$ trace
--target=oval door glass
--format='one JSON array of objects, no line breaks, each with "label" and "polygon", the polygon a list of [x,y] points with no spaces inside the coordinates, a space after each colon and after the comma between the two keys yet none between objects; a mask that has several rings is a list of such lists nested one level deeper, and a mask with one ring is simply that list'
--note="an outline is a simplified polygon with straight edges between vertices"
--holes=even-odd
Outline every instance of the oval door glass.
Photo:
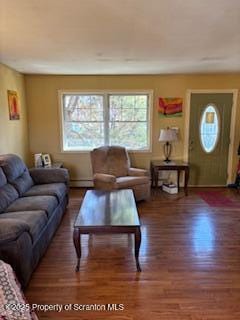
[{"label": "oval door glass", "polygon": [[217,145],[219,133],[219,118],[218,114],[217,109],[216,107],[212,105],[208,105],[205,109],[202,115],[202,117],[200,123],[200,139],[203,150],[207,153],[209,153],[213,151]]}]

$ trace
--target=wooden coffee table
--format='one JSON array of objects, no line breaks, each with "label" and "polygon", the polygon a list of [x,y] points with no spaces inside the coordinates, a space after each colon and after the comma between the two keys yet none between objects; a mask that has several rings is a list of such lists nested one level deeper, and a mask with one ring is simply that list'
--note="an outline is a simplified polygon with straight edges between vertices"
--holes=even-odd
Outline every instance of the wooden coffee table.
[{"label": "wooden coffee table", "polygon": [[87,191],[85,196],[79,213],[76,219],[74,226],[73,239],[77,255],[77,261],[76,272],[79,272],[81,253],[81,234],[104,234],[125,233],[129,234],[133,233],[135,237],[135,257],[137,269],[140,273],[141,269],[139,262],[139,251],[141,243],[141,234],[140,223],[134,197],[132,190],[125,189],[123,190],[109,191],[91,190]]}]

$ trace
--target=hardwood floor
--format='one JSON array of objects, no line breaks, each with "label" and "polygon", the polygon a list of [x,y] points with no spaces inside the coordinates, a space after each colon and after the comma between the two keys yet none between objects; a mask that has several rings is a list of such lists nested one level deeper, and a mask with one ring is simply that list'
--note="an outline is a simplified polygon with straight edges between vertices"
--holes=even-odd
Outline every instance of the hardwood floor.
[{"label": "hardwood floor", "polygon": [[140,253],[141,273],[136,272],[132,237],[127,235],[104,235],[82,236],[82,255],[79,273],[75,273],[76,257],[72,239],[73,225],[75,217],[78,212],[85,189],[71,189],[70,204],[62,222],[46,254],[37,268],[25,293],[30,303],[39,304],[76,304],[76,309],[84,304],[91,305],[124,304],[124,311],[87,311],[37,312],[40,319],[99,319],[128,320],[132,319],[173,320],[240,320],[240,195],[234,190],[222,189],[226,195],[234,201],[239,202],[239,208],[211,208],[198,196],[199,189],[190,189],[188,198],[182,192],[177,195],[169,195],[160,191],[153,190],[151,201],[138,203],[138,209],[142,226],[142,242]]}]

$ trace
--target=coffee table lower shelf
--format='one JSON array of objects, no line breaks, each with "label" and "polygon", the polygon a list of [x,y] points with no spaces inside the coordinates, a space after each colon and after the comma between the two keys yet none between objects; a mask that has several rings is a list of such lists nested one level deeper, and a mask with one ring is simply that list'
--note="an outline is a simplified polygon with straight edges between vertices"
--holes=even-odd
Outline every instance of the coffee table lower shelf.
[{"label": "coffee table lower shelf", "polygon": [[76,272],[78,272],[80,267],[81,251],[81,234],[120,234],[124,233],[129,234],[134,234],[135,242],[135,253],[136,267],[138,272],[141,272],[141,269],[139,261],[139,251],[141,243],[141,231],[140,226],[95,226],[97,227],[89,226],[90,227],[84,226],[86,227],[74,227],[73,238],[75,248],[77,256],[77,259]]}]

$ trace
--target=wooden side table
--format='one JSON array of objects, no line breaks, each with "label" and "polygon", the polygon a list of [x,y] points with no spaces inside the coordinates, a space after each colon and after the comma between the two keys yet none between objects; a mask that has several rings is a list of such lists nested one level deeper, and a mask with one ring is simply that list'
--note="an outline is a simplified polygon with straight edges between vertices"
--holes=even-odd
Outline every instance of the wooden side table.
[{"label": "wooden side table", "polygon": [[185,175],[184,186],[185,195],[187,196],[188,194],[188,190],[189,170],[189,164],[181,161],[173,161],[167,162],[159,160],[154,160],[152,161],[151,162],[151,171],[152,187],[157,187],[158,185],[158,177],[159,171],[177,171],[177,181],[178,191],[180,186],[179,184],[180,182],[180,172],[184,170]]}]

